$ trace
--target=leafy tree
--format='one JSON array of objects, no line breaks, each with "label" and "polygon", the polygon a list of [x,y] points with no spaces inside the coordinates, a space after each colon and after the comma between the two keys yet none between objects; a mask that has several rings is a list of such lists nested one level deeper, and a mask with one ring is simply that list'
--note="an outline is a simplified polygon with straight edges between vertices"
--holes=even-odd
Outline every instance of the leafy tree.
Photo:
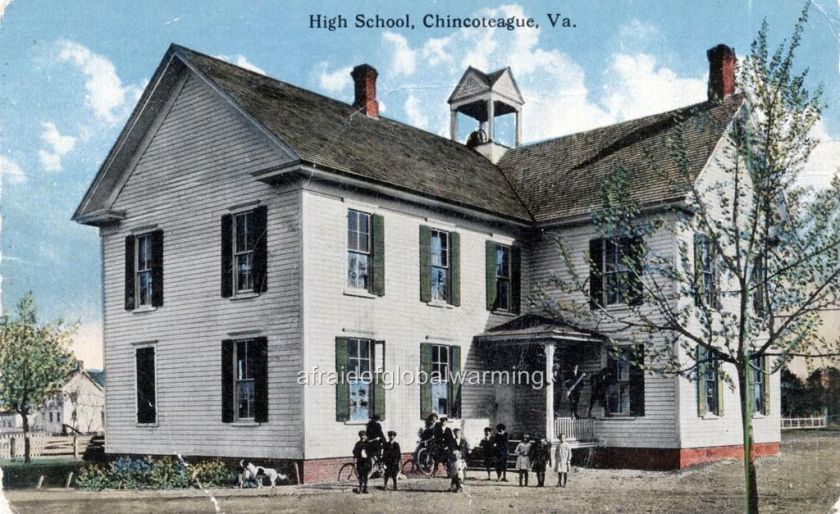
[{"label": "leafy tree", "polygon": [[827,367],[814,370],[806,380],[806,384],[808,395],[811,400],[811,415],[816,411],[826,411],[830,417],[836,417],[840,412],[840,370],[833,367]]},{"label": "leafy tree", "polygon": [[810,390],[798,376],[790,371],[787,367],[783,367],[780,372],[781,400],[781,408],[783,417],[804,417],[812,415],[816,407],[816,404]]},{"label": "leafy tree", "polygon": [[30,462],[30,436],[29,415],[46,401],[49,396],[59,391],[63,382],[73,370],[75,365],[74,357],[68,349],[70,339],[76,330],[75,326],[67,327],[60,321],[40,325],[37,319],[34,301],[31,293],[27,293],[18,303],[15,319],[4,319],[0,331],[0,403],[20,415],[23,421],[25,462]]},{"label": "leafy tree", "polygon": [[[797,186],[797,177],[816,142],[811,132],[822,111],[821,88],[810,92],[805,85],[807,70],[795,74],[795,56],[807,18],[807,5],[795,26],[792,37],[772,52],[768,49],[768,26],[765,20],[738,73],[742,104],[734,119],[718,120],[705,108],[674,114],[674,130],[668,138],[668,165],[650,155],[638,163],[619,163],[602,184],[601,204],[592,221],[603,236],[631,242],[622,256],[619,276],[601,277],[600,265],[583,256],[594,274],[583,273],[562,236],[557,240],[565,267],[531,298],[533,304],[571,325],[609,337],[612,351],[628,343],[643,343],[644,352],[633,352],[632,363],[652,373],[677,374],[696,380],[701,370],[716,366],[731,389],[737,385],[743,432],[745,512],[759,511],[753,452],[754,380],[774,374],[795,356],[837,355],[838,343],[819,337],[820,311],[840,305],[840,182],[836,178],[828,189],[812,193]],[[688,193],[682,202],[660,205],[653,214],[629,196],[633,166],[655,167],[667,187]],[[697,178],[686,140],[705,130],[724,136],[705,172]],[[609,309],[586,301],[590,276],[600,281],[607,295],[630,291],[627,309]],[[664,231],[677,240],[677,252],[649,244]],[[720,138],[706,138],[714,146]]]}]

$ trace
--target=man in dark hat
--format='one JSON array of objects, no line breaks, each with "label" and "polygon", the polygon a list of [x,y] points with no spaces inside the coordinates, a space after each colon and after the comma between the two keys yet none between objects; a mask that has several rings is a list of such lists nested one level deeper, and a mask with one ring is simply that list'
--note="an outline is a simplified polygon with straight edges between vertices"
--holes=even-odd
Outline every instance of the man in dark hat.
[{"label": "man in dark hat", "polygon": [[372,457],[377,461],[381,459],[381,448],[385,441],[385,435],[380,423],[381,417],[377,414],[370,419],[366,426],[366,432],[369,449]]},{"label": "man in dark hat", "polygon": [[355,462],[355,468],[359,482],[359,486],[353,492],[367,494],[368,476],[371,470],[371,455],[368,446],[367,436],[365,429],[358,432],[359,439],[356,443],[353,449],[353,455]]},{"label": "man in dark hat", "polygon": [[399,472],[402,459],[400,445],[395,441],[396,431],[387,431],[388,441],[384,443],[383,448],[382,459],[384,467],[384,488],[386,491],[389,478],[393,479],[394,490],[397,490],[397,479]]}]

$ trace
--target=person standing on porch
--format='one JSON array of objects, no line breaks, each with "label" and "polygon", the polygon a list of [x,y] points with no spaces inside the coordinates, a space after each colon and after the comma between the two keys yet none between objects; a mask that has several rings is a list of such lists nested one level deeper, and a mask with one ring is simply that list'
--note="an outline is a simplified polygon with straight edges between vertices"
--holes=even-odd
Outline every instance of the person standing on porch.
[{"label": "person standing on porch", "polygon": [[557,487],[565,487],[568,479],[568,474],[571,468],[572,450],[571,446],[566,442],[564,434],[559,434],[559,441],[555,451],[554,462],[554,469],[558,474],[558,480]]},{"label": "person standing on porch", "polygon": [[576,363],[572,369],[572,376],[564,382],[567,397],[569,401],[571,414],[574,419],[580,419],[577,411],[581,393],[583,386],[583,380],[586,374],[580,371],[579,367]]},{"label": "person standing on porch", "polygon": [[506,473],[508,454],[508,447],[509,437],[505,425],[500,423],[496,427],[496,432],[493,443],[495,468],[497,476],[497,481],[502,481],[507,482]]},{"label": "person standing on porch", "polygon": [[518,473],[519,481],[519,486],[523,488],[523,479],[524,481],[524,486],[527,487],[529,478],[530,462],[529,456],[531,445],[529,435],[525,433],[522,439],[516,447],[514,452],[516,456],[516,469]]},{"label": "person standing on porch", "polygon": [[488,481],[491,479],[491,470],[494,466],[493,445],[492,427],[484,427],[484,437],[479,444],[480,446]]}]

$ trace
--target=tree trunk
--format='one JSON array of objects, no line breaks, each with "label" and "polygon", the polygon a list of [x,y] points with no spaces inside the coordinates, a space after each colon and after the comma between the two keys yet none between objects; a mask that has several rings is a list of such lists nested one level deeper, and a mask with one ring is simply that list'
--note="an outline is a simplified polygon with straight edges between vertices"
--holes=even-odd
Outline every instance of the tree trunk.
[{"label": "tree trunk", "polygon": [[738,381],[742,420],[744,476],[744,512],[748,514],[758,514],[758,496],[756,471],[753,460],[752,453],[753,448],[752,419],[750,396],[752,392],[750,388],[750,367],[749,358],[744,358],[744,364],[738,367]]},{"label": "tree trunk", "polygon": [[27,414],[21,414],[22,418],[23,429],[24,435],[24,459],[25,463],[31,463],[30,448],[29,422]]}]

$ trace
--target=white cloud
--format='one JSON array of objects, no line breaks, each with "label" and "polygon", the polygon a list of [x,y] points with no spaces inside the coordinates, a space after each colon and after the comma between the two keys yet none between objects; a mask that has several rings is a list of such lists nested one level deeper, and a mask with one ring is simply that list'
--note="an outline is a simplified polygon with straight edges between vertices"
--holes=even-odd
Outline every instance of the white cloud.
[{"label": "white cloud", "polygon": [[215,57],[235,65],[254,72],[259,74],[266,75],[266,72],[261,68],[248,61],[246,57],[240,54],[237,54],[232,56],[224,55],[219,55]]},{"label": "white cloud", "polygon": [[333,94],[341,92],[352,85],[351,75],[352,67],[350,66],[343,67],[330,71],[326,62],[323,62],[318,65],[318,82],[321,88],[326,91]]},{"label": "white cloud", "polygon": [[2,20],[5,16],[5,11],[7,7],[11,4],[12,0],[0,0],[0,20]]},{"label": "white cloud", "polygon": [[47,171],[62,171],[62,166],[61,159],[75,147],[77,140],[75,137],[61,134],[54,123],[50,122],[42,122],[43,131],[41,137],[42,141],[49,147],[46,149],[40,149],[38,153],[42,167]]},{"label": "white cloud", "polygon": [[812,128],[812,134],[821,141],[813,150],[808,161],[801,172],[799,178],[800,185],[812,187],[816,189],[822,189],[828,186],[840,167],[840,140],[832,139],[825,128],[824,123],[820,121]]},{"label": "white cloud", "polygon": [[110,124],[115,124],[127,113],[126,106],[137,100],[142,91],[136,86],[123,84],[116,72],[116,68],[110,60],[73,41],[61,40],[59,44],[58,59],[63,62],[72,62],[85,77],[86,105],[93,110],[96,117]]},{"label": "white cloud", "polygon": [[656,59],[651,55],[641,53],[633,55],[621,54],[613,55],[610,65],[604,74],[606,78],[602,102],[613,119],[620,120],[631,119],[688,105],[705,100],[707,83],[705,77],[688,78],[679,76],[670,69],[658,65]]},{"label": "white cloud", "polygon": [[7,156],[0,154],[0,180],[1,180],[7,183],[16,184],[26,183],[27,177],[17,163]]},{"label": "white cloud", "polygon": [[427,129],[429,120],[419,100],[415,95],[410,93],[405,102],[404,108],[410,124],[419,128]]},{"label": "white cloud", "polygon": [[390,69],[390,73],[394,76],[410,76],[414,74],[416,70],[416,52],[409,47],[407,39],[402,35],[391,32],[385,32],[382,37],[383,41],[391,48],[392,52]]}]

